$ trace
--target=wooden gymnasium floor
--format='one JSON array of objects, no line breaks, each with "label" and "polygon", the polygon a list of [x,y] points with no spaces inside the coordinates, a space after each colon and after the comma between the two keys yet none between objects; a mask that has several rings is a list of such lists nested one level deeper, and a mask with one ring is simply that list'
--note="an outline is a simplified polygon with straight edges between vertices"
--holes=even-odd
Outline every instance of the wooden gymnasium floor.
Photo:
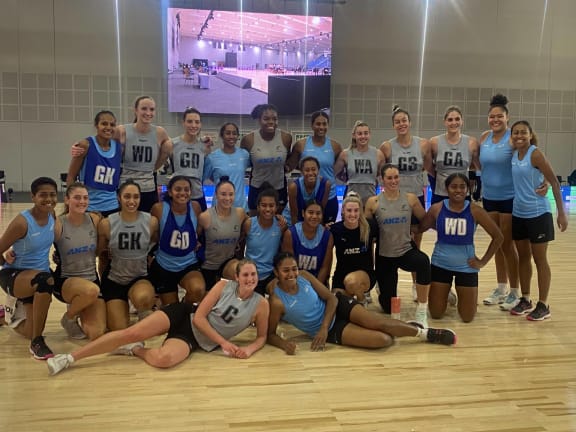
[{"label": "wooden gymnasium floor", "polygon": [[[44,362],[32,360],[27,350],[28,343],[5,326],[0,327],[0,431],[238,431],[398,431],[567,432],[576,430],[576,337],[574,333],[576,262],[576,208],[572,208],[570,227],[566,233],[558,233],[549,253],[553,274],[551,297],[552,320],[536,323],[499,311],[497,307],[479,306],[476,320],[470,324],[460,323],[453,307],[442,322],[430,321],[431,325],[450,327],[458,333],[458,345],[449,348],[403,339],[387,350],[372,351],[330,346],[326,352],[309,352],[309,340],[284,324],[283,332],[297,337],[300,349],[295,356],[288,356],[278,349],[268,346],[248,360],[229,359],[218,352],[209,354],[198,352],[180,366],[170,370],[155,370],[138,359],[119,356],[102,356],[87,360],[55,377],[48,377]],[[45,332],[50,347],[57,352],[69,352],[78,344],[67,339],[58,322],[65,307],[54,299]],[[410,301],[409,274],[401,274],[402,316],[407,319],[414,313],[414,304]],[[495,286],[494,263],[480,273],[480,300]],[[0,231],[4,229],[15,213],[28,206],[22,204],[8,204],[1,207]],[[434,233],[424,235],[424,251],[431,252]],[[480,251],[486,246],[486,235],[480,228],[477,235]],[[237,339],[240,343],[253,337],[253,330],[248,330]],[[157,338],[147,344],[158,344],[163,338]],[[378,311],[373,303],[369,309]]]}]

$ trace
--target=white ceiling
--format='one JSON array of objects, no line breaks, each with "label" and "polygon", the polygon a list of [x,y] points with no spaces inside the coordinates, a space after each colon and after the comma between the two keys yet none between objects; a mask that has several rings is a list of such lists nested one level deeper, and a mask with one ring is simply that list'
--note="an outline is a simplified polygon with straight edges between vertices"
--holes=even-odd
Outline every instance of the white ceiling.
[{"label": "white ceiling", "polygon": [[[332,18],[291,15],[239,12],[212,11],[213,19],[207,19],[211,15],[211,10],[179,9],[169,9],[170,14],[175,17],[179,15],[181,36],[186,37],[197,38],[200,33],[202,39],[274,48],[278,49],[282,47],[321,51],[330,50],[332,41]],[[206,23],[207,27],[202,31],[202,27]]]}]

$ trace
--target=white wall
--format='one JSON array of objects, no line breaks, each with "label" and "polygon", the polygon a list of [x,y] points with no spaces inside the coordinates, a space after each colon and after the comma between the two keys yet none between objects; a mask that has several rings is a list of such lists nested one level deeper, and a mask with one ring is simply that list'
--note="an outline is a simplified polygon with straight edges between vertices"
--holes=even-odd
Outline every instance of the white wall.
[{"label": "white wall", "polygon": [[[361,117],[371,125],[375,145],[394,134],[390,127],[390,107],[398,102],[413,113],[415,131],[423,136],[432,136],[442,130],[441,118],[445,106],[457,102],[464,110],[467,132],[478,135],[485,125],[489,97],[497,91],[505,92],[511,100],[511,119],[528,118],[538,131],[545,150],[559,174],[565,176],[576,167],[576,52],[573,45],[576,40],[576,2],[569,0],[429,0],[428,21],[424,61],[420,70],[426,0],[347,0],[345,4],[309,1],[310,14],[334,13],[333,56],[332,136],[347,146],[352,123]],[[161,0],[120,0],[117,20],[114,0],[3,0],[0,24],[0,168],[6,171],[8,186],[18,190],[27,190],[32,179],[40,175],[57,176],[68,169],[70,143],[92,133],[92,117],[101,108],[112,109],[123,123],[131,120],[130,104],[139,95],[148,94],[155,98],[159,107],[158,122],[175,135],[179,129],[177,116],[166,111],[165,81],[168,68],[165,51],[166,28]],[[244,5],[258,12],[298,13],[306,2],[299,0],[245,0]],[[297,132],[308,130],[308,119],[283,117],[280,127]],[[231,10],[237,0],[172,1]],[[205,130],[215,130],[226,119],[216,116],[203,118]],[[250,119],[233,117],[245,131],[255,126]]]}]

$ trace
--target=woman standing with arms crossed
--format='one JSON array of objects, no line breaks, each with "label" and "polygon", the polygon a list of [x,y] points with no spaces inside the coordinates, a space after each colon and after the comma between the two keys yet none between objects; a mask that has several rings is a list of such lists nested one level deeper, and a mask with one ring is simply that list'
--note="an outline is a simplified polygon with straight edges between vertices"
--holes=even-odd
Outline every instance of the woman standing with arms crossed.
[{"label": "woman standing with arms crossed", "polygon": [[[54,356],[52,352],[45,342],[43,333],[54,287],[54,279],[50,269],[49,254],[54,238],[54,211],[57,201],[57,184],[52,178],[41,177],[34,180],[31,185],[33,207],[18,214],[10,223],[0,238],[0,263],[3,267],[0,271],[0,285],[7,295],[6,315],[8,324],[18,333],[31,340],[29,351],[36,359],[43,360]],[[13,264],[6,263],[3,255],[12,246],[15,257]]]},{"label": "woman standing with arms crossed", "polygon": [[329,119],[328,114],[322,111],[316,111],[311,116],[311,125],[313,134],[296,142],[293,147],[287,163],[290,169],[294,169],[298,166],[300,161],[307,157],[314,157],[319,163],[319,173],[322,178],[330,182],[330,189],[326,205],[324,207],[324,224],[336,221],[338,210],[338,201],[336,193],[336,180],[334,172],[334,165],[342,151],[341,145],[327,135],[328,131]]},{"label": "woman standing with arms crossed", "polygon": [[234,206],[235,200],[235,189],[233,183],[226,176],[222,176],[215,189],[215,198],[214,205],[199,215],[198,222],[198,236],[204,244],[204,252],[205,258],[200,268],[208,291],[222,278],[232,280],[234,276],[234,271],[238,262],[235,258],[236,251],[241,234],[242,224],[248,218],[244,208]]},{"label": "woman standing with arms crossed", "polygon": [[445,186],[446,179],[453,173],[459,173],[463,174],[467,177],[470,169],[479,167],[479,145],[477,139],[461,133],[463,118],[461,110],[458,106],[452,105],[447,108],[444,115],[444,123],[446,130],[444,134],[436,136],[430,139],[431,155],[434,169],[433,176],[435,178],[432,199],[432,204],[436,203],[448,198],[448,193]]},{"label": "woman standing with arms crossed", "polygon": [[[432,161],[429,141],[411,134],[411,117],[409,112],[397,105],[393,105],[392,122],[397,137],[383,143],[380,148],[384,155],[387,162],[393,164],[398,168],[401,180],[401,190],[416,195],[422,207],[426,208],[424,193],[424,171],[433,173]],[[416,247],[421,248],[422,234],[414,227],[413,237]],[[412,274],[413,283],[412,287],[413,299],[417,302],[418,295],[416,289],[416,275]],[[419,221],[413,217],[412,222],[413,226],[419,225]]]},{"label": "woman standing with arms crossed", "polygon": [[411,223],[413,214],[417,220],[422,220],[426,213],[417,196],[411,193],[402,191],[400,185],[400,176],[398,168],[390,164],[386,164],[381,170],[381,174],[383,189],[378,196],[370,198],[366,204],[365,215],[368,220],[374,219],[378,227],[378,240],[376,260],[375,264],[376,276],[380,290],[379,299],[380,304],[385,313],[391,313],[391,298],[397,296],[398,274],[398,268],[415,273],[417,297],[418,304],[416,310],[415,321],[427,328],[428,302],[428,297],[430,285],[430,262],[428,256],[417,248],[411,237]]},{"label": "woman standing with arms crossed", "polygon": [[96,136],[89,137],[77,143],[78,156],[73,156],[69,166],[66,182],[68,186],[74,183],[78,177],[88,190],[89,200],[87,212],[99,212],[105,217],[118,210],[118,202],[116,198],[116,191],[120,183],[120,177],[122,161],[122,145],[114,137],[116,133],[116,119],[112,111],[100,111],[96,116],[94,122],[97,131]]},{"label": "woman standing with arms crossed", "polygon": [[[54,375],[68,368],[79,360],[100,354],[110,353],[139,357],[151,366],[158,368],[170,368],[186,360],[194,350],[200,349],[210,352],[221,347],[224,354],[237,359],[247,359],[264,346],[266,339],[269,314],[269,304],[263,297],[253,294],[258,278],[254,262],[244,260],[237,265],[234,281],[219,281],[196,308],[188,303],[177,303],[166,306],[127,329],[113,331],[69,354],[59,354],[47,364],[50,375]],[[254,341],[246,346],[240,346],[228,341],[251,325],[255,325],[257,334]],[[147,339],[167,333],[166,338],[160,348],[145,348],[143,342]]]},{"label": "woman standing with arms crossed", "polygon": [[120,204],[120,210],[101,220],[98,227],[98,252],[101,265],[105,269],[102,275],[101,291],[107,307],[107,321],[109,330],[116,330],[125,328],[129,326],[128,299],[138,311],[138,316],[141,320],[150,313],[155,301],[155,290],[148,278],[147,262],[148,252],[152,244],[156,243],[158,236],[158,219],[146,212],[138,210],[140,202],[140,189],[138,184],[129,180],[121,184],[118,190],[118,200]]},{"label": "woman standing with arms crossed", "polygon": [[189,178],[181,175],[175,175],[170,179],[162,202],[154,205],[151,213],[159,222],[159,239],[155,257],[150,266],[150,280],[164,305],[178,302],[178,288],[179,284],[185,291],[185,301],[191,304],[200,302],[205,294],[205,284],[200,269],[200,264],[196,252],[198,244],[196,233],[198,224],[196,215],[200,213],[200,205],[196,202],[190,200],[192,186]]},{"label": "woman standing with arms crossed", "polygon": [[352,132],[352,139],[350,147],[341,152],[334,166],[334,171],[338,177],[346,170],[347,176],[347,186],[345,196],[350,192],[356,192],[360,197],[365,206],[367,200],[375,195],[379,167],[381,167],[385,160],[384,155],[381,151],[369,145],[370,137],[370,129],[367,123],[361,121],[357,121],[354,126]]},{"label": "woman standing with arms crossed", "polygon": [[269,183],[276,191],[278,195],[278,203],[276,211],[281,214],[287,202],[286,178],[285,173],[287,169],[286,161],[292,145],[292,136],[288,133],[278,129],[278,111],[274,105],[266,104],[256,105],[251,114],[253,118],[259,121],[259,129],[243,137],[241,141],[241,147],[249,152],[252,168],[248,200],[248,205],[251,217],[257,214],[257,199],[265,182]]},{"label": "woman standing with arms crossed", "polygon": [[[548,198],[535,193],[544,179],[551,184],[557,210],[557,224],[562,233],[567,229],[568,223],[564,208],[558,180],[550,164],[544,155],[537,147],[537,139],[529,123],[525,120],[514,123],[511,129],[511,137],[513,146],[515,150],[512,159],[512,172],[515,195],[512,216],[512,234],[519,256],[519,273],[522,296],[517,305],[509,311],[514,315],[522,315],[527,314],[527,319],[533,321],[540,321],[550,318],[551,314],[548,302],[551,278],[551,272],[547,257],[548,243],[554,239],[554,225]],[[539,294],[539,299],[534,310],[530,298],[530,285],[532,274],[532,258],[536,265]]]},{"label": "woman standing with arms crossed", "polygon": [[[462,320],[467,323],[473,320],[477,310],[478,290],[478,271],[486,265],[500,246],[504,236],[485,210],[467,200],[469,193],[469,181],[467,175],[463,173],[453,173],[446,179],[443,189],[447,191],[448,198],[432,205],[420,225],[422,232],[433,227],[437,232],[437,239],[431,259],[431,275],[432,279],[429,296],[429,307],[432,318],[439,319],[443,317],[447,306],[447,297],[454,280],[456,290],[458,297],[458,312]],[[474,235],[477,224],[481,225],[492,239],[482,259],[477,257],[474,242]]]},{"label": "woman standing with arms crossed", "polygon": [[203,181],[210,179],[215,185],[219,184],[222,179],[225,175],[234,187],[234,207],[239,207],[247,210],[248,208],[245,190],[245,174],[247,169],[250,165],[250,154],[244,149],[236,146],[239,136],[239,130],[237,125],[229,122],[224,124],[221,128],[219,134],[222,141],[222,148],[215,150],[208,155],[205,160]]}]

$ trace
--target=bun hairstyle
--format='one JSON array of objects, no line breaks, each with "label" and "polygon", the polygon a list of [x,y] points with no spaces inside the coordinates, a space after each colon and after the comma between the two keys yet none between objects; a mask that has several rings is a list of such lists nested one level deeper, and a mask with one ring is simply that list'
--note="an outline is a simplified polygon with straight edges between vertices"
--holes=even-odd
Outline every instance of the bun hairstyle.
[{"label": "bun hairstyle", "polygon": [[508,116],[509,112],[507,106],[508,102],[509,102],[507,97],[504,95],[499,93],[491,97],[490,104],[490,110],[491,110],[496,107],[497,107],[501,108]]},{"label": "bun hairstyle", "polygon": [[396,104],[394,104],[392,108],[392,122],[394,122],[394,119],[397,114],[402,113],[406,114],[406,117],[407,115],[409,121],[411,121],[411,117],[409,112],[398,105]]},{"label": "bun hairstyle", "polygon": [[215,188],[215,191],[218,192],[218,191],[222,185],[226,184],[230,184],[235,192],[235,187],[231,180],[230,182],[230,177],[228,176],[221,176],[218,183]]}]

